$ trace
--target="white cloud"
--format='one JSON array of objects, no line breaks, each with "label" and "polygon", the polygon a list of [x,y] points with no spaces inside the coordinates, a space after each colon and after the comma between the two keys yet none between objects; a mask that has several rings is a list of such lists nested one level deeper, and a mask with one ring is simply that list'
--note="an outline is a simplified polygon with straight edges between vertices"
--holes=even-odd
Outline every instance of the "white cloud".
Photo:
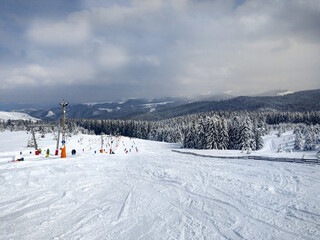
[{"label": "white cloud", "polygon": [[25,69],[21,71],[23,73],[28,76],[38,78],[44,78],[48,76],[48,74],[47,70],[43,67],[39,65],[35,64],[31,64],[33,65],[27,65]]},{"label": "white cloud", "polygon": [[19,86],[23,86],[32,87],[37,86],[36,83],[36,81],[32,78],[26,76],[18,75],[13,75],[6,79],[5,79],[4,83],[1,87],[3,88],[1,89],[12,89]]},{"label": "white cloud", "polygon": [[79,84],[91,84],[94,74],[94,70],[93,65],[88,61],[75,60],[65,59],[64,61],[47,66],[41,66],[37,64],[32,64],[20,67],[7,68],[6,70],[0,70],[0,77],[2,80],[1,89],[12,89],[16,87],[51,87],[59,85],[62,86],[66,85]]},{"label": "white cloud", "polygon": [[90,31],[88,23],[84,20],[70,17],[72,18],[62,21],[54,22],[40,20],[36,20],[32,25],[28,32],[28,36],[31,41],[37,44],[48,46],[73,47],[85,42],[89,37],[89,33]]},{"label": "white cloud", "polygon": [[108,44],[104,44],[104,45],[99,47],[97,56],[99,65],[108,69],[114,69],[122,67],[129,61],[130,57],[126,54],[125,50],[120,47]]},{"label": "white cloud", "polygon": [[[0,58],[0,75],[2,87],[32,85],[41,87],[68,86],[77,86],[85,88],[91,85],[113,89],[114,95],[124,97],[128,92],[133,97],[141,97],[183,94],[191,94],[208,91],[217,92],[232,91],[236,93],[248,88],[259,91],[265,89],[281,88],[288,89],[291,85],[295,90],[319,87],[320,29],[318,25],[320,18],[319,1],[313,0],[272,0],[268,1],[256,0],[239,1],[209,0],[197,1],[193,0],[113,1],[84,1],[85,9],[71,12],[66,16],[57,18],[40,16],[27,23],[26,35],[20,38],[8,37],[16,40],[13,44],[6,42],[7,46],[16,45],[7,56]],[[0,48],[4,45],[0,35]]]},{"label": "white cloud", "polygon": [[137,59],[140,63],[149,65],[154,66],[160,66],[161,63],[159,57],[154,55],[140,55],[142,56],[138,56]]}]

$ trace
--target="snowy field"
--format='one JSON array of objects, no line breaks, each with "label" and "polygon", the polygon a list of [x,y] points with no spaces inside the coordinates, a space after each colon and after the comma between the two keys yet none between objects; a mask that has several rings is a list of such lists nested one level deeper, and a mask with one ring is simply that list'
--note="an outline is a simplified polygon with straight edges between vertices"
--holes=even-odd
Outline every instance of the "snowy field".
[{"label": "snowy field", "polygon": [[[47,159],[43,153],[39,157],[28,153],[33,149],[26,147],[29,136],[24,132],[0,132],[0,239],[181,239],[320,239],[320,165],[247,160],[205,158],[175,153],[171,149],[179,149],[179,145],[125,138],[113,139],[114,155],[99,152],[100,146],[100,136],[77,135],[67,140],[67,159],[61,159],[51,154]],[[43,150],[50,148],[50,152],[54,153],[56,143],[52,135],[47,134],[45,138],[40,138],[39,145]],[[272,150],[280,139],[269,138],[260,154],[276,154]],[[19,156],[21,150],[25,161],[21,162],[9,162],[15,154]],[[74,157],[69,152],[76,148],[77,153]],[[105,137],[105,144],[109,143]]]}]

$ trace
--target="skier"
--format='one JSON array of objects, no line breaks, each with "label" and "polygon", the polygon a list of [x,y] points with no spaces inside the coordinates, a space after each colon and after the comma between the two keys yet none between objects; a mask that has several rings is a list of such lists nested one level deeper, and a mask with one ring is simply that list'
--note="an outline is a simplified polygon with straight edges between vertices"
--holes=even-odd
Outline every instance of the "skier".
[{"label": "skier", "polygon": [[46,157],[49,157],[50,150],[48,148],[46,152]]},{"label": "skier", "polygon": [[18,156],[13,156],[13,159],[11,161],[7,161],[10,162],[23,161],[24,161],[24,158],[23,157],[19,158]]},{"label": "skier", "polygon": [[42,151],[42,150],[40,147],[38,150],[40,155]]}]

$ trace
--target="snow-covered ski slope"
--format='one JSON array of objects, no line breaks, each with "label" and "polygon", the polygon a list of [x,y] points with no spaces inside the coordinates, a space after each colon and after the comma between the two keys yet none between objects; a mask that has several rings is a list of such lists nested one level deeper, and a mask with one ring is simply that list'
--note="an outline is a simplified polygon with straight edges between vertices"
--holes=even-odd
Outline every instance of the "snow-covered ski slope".
[{"label": "snow-covered ski slope", "polygon": [[35,121],[39,120],[39,119],[32,117],[28,114],[19,112],[12,112],[0,111],[0,120],[8,121],[9,120],[28,120]]},{"label": "snow-covered ski slope", "polygon": [[[31,148],[25,148],[29,136],[22,132],[1,132],[0,140],[0,239],[172,239],[320,239],[320,164],[303,164],[263,161],[204,158],[176,153],[170,150],[179,148],[179,145],[132,139],[122,137],[119,141],[113,139],[118,146],[113,145],[115,154],[98,153],[100,146],[100,136],[77,135],[67,140],[68,157],[64,160],[54,156],[45,159],[44,154],[37,156],[28,154]],[[39,146],[46,151],[48,146],[53,154],[55,147],[55,142],[52,135],[39,140]],[[24,162],[9,162],[11,156],[19,153],[23,152]],[[69,153],[74,148],[78,151],[74,157]],[[125,153],[124,148],[132,152]],[[134,151],[136,146],[140,152]]]}]

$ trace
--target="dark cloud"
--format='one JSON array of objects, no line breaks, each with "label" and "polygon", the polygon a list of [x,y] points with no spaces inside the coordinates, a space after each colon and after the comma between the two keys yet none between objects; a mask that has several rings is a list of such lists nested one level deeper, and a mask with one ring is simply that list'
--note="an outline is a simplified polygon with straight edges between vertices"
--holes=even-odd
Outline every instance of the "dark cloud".
[{"label": "dark cloud", "polygon": [[[136,97],[148,98],[166,96],[176,96],[210,92],[215,93],[227,92],[240,93],[259,92],[272,89],[283,89],[300,90],[320,87],[318,77],[320,73],[320,29],[317,24],[320,20],[320,1],[313,0],[301,1],[297,0],[269,1],[256,0],[212,1],[171,0],[99,1],[37,1],[0,1],[0,58],[1,102],[18,100],[32,102],[36,101],[51,102],[64,97],[72,101],[110,101],[123,98]],[[17,92],[19,97],[13,97]]]}]

